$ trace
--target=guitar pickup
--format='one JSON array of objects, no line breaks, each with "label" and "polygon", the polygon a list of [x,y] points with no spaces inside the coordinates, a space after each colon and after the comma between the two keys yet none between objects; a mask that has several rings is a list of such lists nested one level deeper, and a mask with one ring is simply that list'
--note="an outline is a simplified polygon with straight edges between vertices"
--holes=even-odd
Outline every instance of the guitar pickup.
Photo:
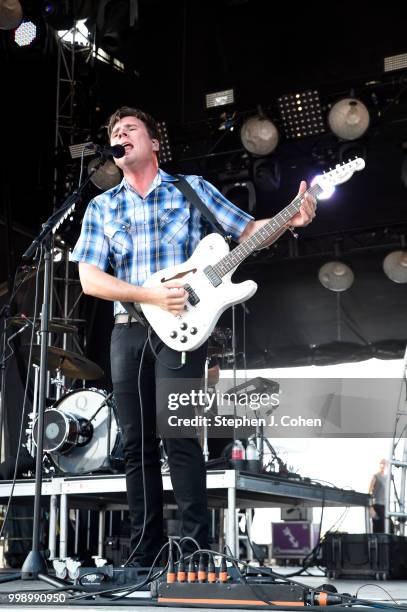
[{"label": "guitar pickup", "polygon": [[184,288],[187,292],[189,296],[187,300],[187,301],[193,306],[197,305],[200,301],[199,297],[193,289],[189,284],[186,284],[185,286],[184,284]]},{"label": "guitar pickup", "polygon": [[219,286],[222,282],[222,280],[220,276],[216,273],[212,266],[206,266],[203,271],[210,281],[213,286],[215,287]]}]

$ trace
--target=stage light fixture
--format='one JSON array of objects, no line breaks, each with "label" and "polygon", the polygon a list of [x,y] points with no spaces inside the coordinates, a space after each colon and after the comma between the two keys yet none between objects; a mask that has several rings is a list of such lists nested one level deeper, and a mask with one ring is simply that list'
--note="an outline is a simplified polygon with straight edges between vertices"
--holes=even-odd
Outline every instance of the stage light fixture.
[{"label": "stage light fixture", "polygon": [[278,98],[278,103],[283,127],[287,138],[292,139],[301,138],[320,134],[325,132],[325,126],[322,109],[320,102],[319,94],[317,90],[309,90],[304,92],[284,95]]},{"label": "stage light fixture", "polygon": [[407,283],[407,250],[398,250],[390,253],[386,256],[383,262],[383,269],[387,277],[391,280],[396,283]]},{"label": "stage light fixture", "polygon": [[357,99],[352,97],[348,97],[340,100],[335,103],[330,110],[328,116],[328,123],[331,130],[338,138],[349,141],[357,139],[364,135],[368,128],[370,123],[370,115],[368,110],[364,103]]},{"label": "stage light fixture", "polygon": [[277,147],[279,139],[279,133],[276,127],[272,121],[266,117],[256,116],[252,116],[245,121],[242,126],[240,132],[241,141],[245,149],[254,155],[264,156],[270,154]]},{"label": "stage light fixture", "polygon": [[24,19],[21,23],[16,29],[14,33],[14,40],[17,45],[21,47],[25,46],[29,46],[33,43],[36,38],[37,34],[37,28],[36,24],[32,21],[28,19]]},{"label": "stage light fixture", "polygon": [[167,123],[165,121],[157,122],[157,126],[159,137],[159,144],[160,142],[159,150],[159,154],[160,162],[164,163],[168,162],[172,160],[172,153],[169,140]]},{"label": "stage light fixture", "polygon": [[234,103],[234,92],[233,88],[228,90],[225,90],[212,93],[206,94],[205,98],[206,100],[206,109],[213,108],[229,105]]},{"label": "stage light fixture", "polygon": [[397,54],[399,55],[389,56],[384,58],[384,72],[390,72],[407,69],[407,53]]},{"label": "stage light fixture", "polygon": [[340,292],[345,291],[351,287],[354,281],[354,275],[352,270],[344,263],[340,261],[332,261],[323,265],[318,272],[318,277],[321,284],[326,288],[334,292]]},{"label": "stage light fixture", "polygon": [[95,152],[87,147],[87,145],[91,144],[89,142],[85,142],[83,143],[70,145],[69,148],[70,154],[72,159],[78,158],[84,156],[90,156],[95,154]]},{"label": "stage light fixture", "polygon": [[88,174],[91,174],[91,182],[102,191],[110,189],[119,184],[122,179],[121,172],[114,162],[110,160],[106,160],[101,167],[92,173],[94,167],[100,160],[96,158],[90,161],[88,165]]},{"label": "stage light fixture", "polygon": [[21,22],[23,18],[23,9],[19,0],[0,0],[0,30],[13,30],[17,28]]}]

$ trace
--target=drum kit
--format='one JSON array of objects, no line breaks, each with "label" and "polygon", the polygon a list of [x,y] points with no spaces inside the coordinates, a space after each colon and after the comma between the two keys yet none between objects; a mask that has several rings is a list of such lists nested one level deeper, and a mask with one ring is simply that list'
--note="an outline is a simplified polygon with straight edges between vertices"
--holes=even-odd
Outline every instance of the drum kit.
[{"label": "drum kit", "polygon": [[[67,390],[65,386],[65,378],[84,381],[100,379],[104,374],[102,368],[89,359],[78,353],[55,346],[49,346],[47,352],[47,371],[51,374],[50,383],[55,386],[55,400],[47,400],[48,406],[44,414],[43,450],[49,461],[51,470],[68,474],[81,475],[101,471],[122,471],[123,467],[121,436],[113,395],[99,389],[87,388]],[[33,410],[30,414],[27,430],[27,448],[31,455],[35,457],[38,423],[37,404],[38,382],[38,371],[40,363],[40,343],[31,346],[23,346],[26,356],[31,352],[31,359],[34,370],[34,393]],[[57,320],[51,320],[48,328],[51,334],[75,334],[78,330],[76,326]],[[34,326],[34,331],[39,332],[40,321],[33,321],[24,316],[14,316],[8,322],[10,326],[21,330],[29,324]]]}]

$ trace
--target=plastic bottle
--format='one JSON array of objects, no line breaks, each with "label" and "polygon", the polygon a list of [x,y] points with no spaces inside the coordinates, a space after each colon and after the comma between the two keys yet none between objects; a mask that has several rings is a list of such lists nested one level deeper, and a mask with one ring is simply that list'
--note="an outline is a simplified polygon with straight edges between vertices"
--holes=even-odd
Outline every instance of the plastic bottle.
[{"label": "plastic bottle", "polygon": [[260,473],[260,455],[254,440],[252,439],[248,441],[246,449],[246,469],[251,472]]},{"label": "plastic bottle", "polygon": [[231,455],[231,462],[233,467],[237,470],[241,470],[245,468],[245,450],[243,445],[240,440],[235,440],[232,448]]}]

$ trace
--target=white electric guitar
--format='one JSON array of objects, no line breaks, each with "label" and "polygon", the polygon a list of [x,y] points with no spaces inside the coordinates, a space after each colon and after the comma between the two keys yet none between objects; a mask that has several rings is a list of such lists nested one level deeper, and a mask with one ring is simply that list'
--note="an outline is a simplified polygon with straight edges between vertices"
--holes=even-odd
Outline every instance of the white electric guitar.
[{"label": "white electric guitar", "polygon": [[[141,304],[142,311],[156,333],[167,346],[178,351],[193,351],[202,345],[210,336],[221,314],[232,305],[244,302],[256,292],[257,284],[250,280],[235,284],[231,280],[232,275],[240,264],[266,241],[287,224],[292,217],[299,211],[304,194],[296,196],[290,204],[246,240],[230,251],[226,242],[219,234],[213,233],[203,238],[191,257],[184,263],[157,272],[145,282],[144,287],[154,287],[171,280],[181,281],[189,295],[184,312],[175,316],[157,306],[146,304]],[[332,170],[317,177],[307,192],[320,199],[333,191],[334,186],[346,182],[355,172],[364,169],[365,163],[363,159],[358,158],[337,166]]]}]

